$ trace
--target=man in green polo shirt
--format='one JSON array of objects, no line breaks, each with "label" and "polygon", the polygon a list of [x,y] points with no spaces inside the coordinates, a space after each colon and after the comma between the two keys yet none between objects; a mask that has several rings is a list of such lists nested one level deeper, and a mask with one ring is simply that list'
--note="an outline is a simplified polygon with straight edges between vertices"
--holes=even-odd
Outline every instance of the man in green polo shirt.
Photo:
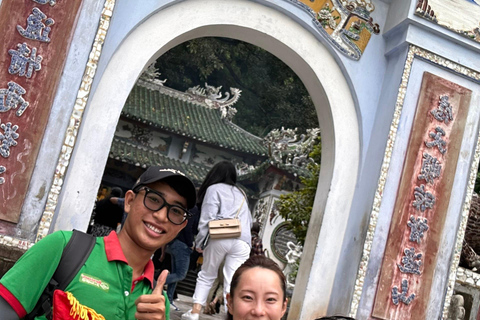
[{"label": "man in green polo shirt", "polygon": [[[63,292],[59,290],[55,290],[53,308],[55,312],[73,315],[87,313],[93,319],[121,320],[132,319],[142,320],[169,319],[169,304],[166,300],[162,290],[168,271],[163,271],[154,289],[154,269],[151,257],[156,250],[173,240],[181,229],[184,228],[190,215],[187,210],[193,207],[196,201],[195,188],[192,182],[181,172],[172,168],[152,166],[143,173],[132,188],[125,194],[125,210],[128,214],[124,227],[117,235],[114,231],[104,238],[97,238],[95,246],[84,265]],[[71,236],[72,232],[58,231],[44,238],[27,251],[0,281],[0,312],[2,320],[21,319],[33,309],[45,287],[51,278],[59,262],[63,250]],[[34,319],[46,319],[44,315]]]}]

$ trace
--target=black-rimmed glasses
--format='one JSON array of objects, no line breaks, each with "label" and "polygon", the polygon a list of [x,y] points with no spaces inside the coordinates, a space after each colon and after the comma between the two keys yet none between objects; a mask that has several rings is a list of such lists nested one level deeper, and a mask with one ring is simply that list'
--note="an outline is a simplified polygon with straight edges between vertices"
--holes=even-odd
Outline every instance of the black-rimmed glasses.
[{"label": "black-rimmed glasses", "polygon": [[153,211],[158,211],[167,206],[167,217],[170,222],[176,225],[180,225],[192,215],[184,208],[178,205],[173,205],[169,204],[161,194],[156,191],[151,189],[147,187],[143,187],[136,191],[137,193],[143,190],[145,191],[144,200],[143,202],[145,207]]}]

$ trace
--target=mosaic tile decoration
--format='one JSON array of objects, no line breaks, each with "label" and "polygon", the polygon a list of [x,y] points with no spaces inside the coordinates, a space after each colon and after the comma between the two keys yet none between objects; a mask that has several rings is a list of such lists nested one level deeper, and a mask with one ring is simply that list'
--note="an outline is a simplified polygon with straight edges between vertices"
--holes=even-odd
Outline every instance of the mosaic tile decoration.
[{"label": "mosaic tile decoration", "polygon": [[380,26],[376,23],[375,24],[370,14],[376,9],[371,0],[286,0],[309,14],[312,18],[312,23],[318,31],[329,43],[343,54],[354,60],[359,60],[365,50],[372,35],[378,35],[380,31]]},{"label": "mosaic tile decoration", "polygon": [[[350,316],[354,317],[357,312],[363,289],[367,268],[369,262],[373,240],[377,224],[379,211],[382,199],[397,132],[402,110],[409,78],[414,58],[422,59],[430,62],[480,83],[480,73],[470,69],[437,55],[415,46],[411,45],[408,51],[401,83],[399,88],[392,122],[387,143],[377,188],[375,195],[364,245],[362,257],[360,262],[354,289],[353,297],[350,309]],[[479,138],[471,167],[466,196],[462,212],[462,220],[457,235],[453,258],[448,280],[448,287],[443,310],[443,319],[446,319],[455,283],[455,279],[461,253],[463,240],[468,217],[472,194],[480,156],[480,140]]]},{"label": "mosaic tile decoration", "polygon": [[37,242],[47,235],[53,218],[59,195],[61,191],[64,177],[67,170],[82,119],[83,113],[90,95],[91,85],[96,72],[98,63],[109,26],[115,4],[115,0],[107,0],[104,5],[96,35],[92,47],[79,90],[66,132],[65,138],[57,164],[53,183],[48,194],[47,203],[39,225],[36,240]]},{"label": "mosaic tile decoration", "polygon": [[447,1],[443,0],[418,0],[415,12],[415,15],[421,17],[474,41],[480,42],[480,0],[451,0]]}]

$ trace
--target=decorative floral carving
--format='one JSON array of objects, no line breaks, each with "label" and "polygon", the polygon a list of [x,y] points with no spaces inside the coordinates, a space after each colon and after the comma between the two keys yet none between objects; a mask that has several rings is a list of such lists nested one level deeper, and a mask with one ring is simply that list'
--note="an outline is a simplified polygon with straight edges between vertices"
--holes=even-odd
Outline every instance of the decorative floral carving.
[{"label": "decorative floral carving", "polygon": [[320,22],[324,28],[328,26],[329,27],[334,30],[337,26],[337,24],[336,20],[340,19],[340,16],[335,16],[332,14],[333,10],[329,8],[329,4],[327,2],[324,7],[318,12],[317,17],[318,21],[320,21]]},{"label": "decorative floral carving", "polygon": [[352,11],[357,8],[363,8],[367,10],[368,12],[372,12],[375,10],[375,6],[373,4],[371,0],[341,0],[342,5],[349,9]]},{"label": "decorative floral carving", "polygon": [[269,203],[269,197],[265,197],[260,199],[259,199],[256,205],[255,211],[253,216],[255,221],[256,221],[263,225],[263,221],[264,221],[267,214]]},{"label": "decorative floral carving", "polygon": [[301,134],[299,137],[297,133],[297,128],[293,129],[284,129],[283,126],[280,130],[276,129],[272,130],[264,139],[264,145],[269,148],[270,157],[274,163],[280,163],[291,166],[304,167],[313,160],[308,156],[312,149],[315,141],[320,134],[320,128],[308,129],[306,134]]},{"label": "decorative floral carving", "polygon": [[250,165],[244,162],[240,162],[242,163],[237,163],[235,164],[238,177],[249,173],[257,169],[256,168],[254,165]]},{"label": "decorative floral carving", "polygon": [[286,278],[287,288],[292,289],[295,287],[295,279],[292,273],[297,269],[302,254],[303,248],[300,244],[295,245],[292,241],[287,242],[287,246],[289,250],[285,256],[286,260],[287,260],[287,264],[284,269],[283,272]]},{"label": "decorative floral carving", "polygon": [[[370,14],[375,8],[371,0],[324,0],[316,1],[315,6],[309,2],[295,0],[287,0],[312,15],[314,24],[317,28],[322,36],[341,52],[354,60],[359,60],[369,41],[372,34],[377,34],[381,31],[378,24],[374,22]],[[318,3],[321,9],[319,9]]]}]

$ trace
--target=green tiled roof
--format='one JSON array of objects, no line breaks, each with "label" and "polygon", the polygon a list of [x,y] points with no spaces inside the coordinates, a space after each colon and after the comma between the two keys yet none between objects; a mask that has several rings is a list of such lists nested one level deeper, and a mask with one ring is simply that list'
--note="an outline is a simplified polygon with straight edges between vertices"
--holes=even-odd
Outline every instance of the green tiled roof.
[{"label": "green tiled roof", "polygon": [[[170,158],[160,152],[150,149],[123,138],[115,138],[113,140],[109,155],[110,158],[145,168],[152,165],[173,166],[179,168],[193,180],[198,186],[202,183],[210,168],[195,164],[187,164],[178,160]],[[288,166],[281,164],[274,164],[267,159],[252,171],[238,177],[240,182],[251,179],[255,180],[261,177],[269,166],[272,165],[284,170],[296,176],[309,176],[310,172],[308,170],[293,166]]]},{"label": "green tiled roof", "polygon": [[137,84],[132,90],[126,102],[122,112],[123,116],[154,126],[163,130],[169,131],[192,139],[225,148],[246,153],[264,156],[267,154],[267,148],[262,145],[262,139],[247,132],[229,121],[222,119],[220,110],[211,108],[198,102],[186,100],[188,96],[184,93],[167,88],[161,90],[153,90]]},{"label": "green tiled roof", "polygon": [[192,164],[187,164],[178,160],[170,158],[160,153],[121,138],[114,138],[110,150],[109,157],[120,161],[138,166],[144,168],[153,165],[172,166],[180,169],[197,184],[200,186],[209,170],[209,168]]}]

